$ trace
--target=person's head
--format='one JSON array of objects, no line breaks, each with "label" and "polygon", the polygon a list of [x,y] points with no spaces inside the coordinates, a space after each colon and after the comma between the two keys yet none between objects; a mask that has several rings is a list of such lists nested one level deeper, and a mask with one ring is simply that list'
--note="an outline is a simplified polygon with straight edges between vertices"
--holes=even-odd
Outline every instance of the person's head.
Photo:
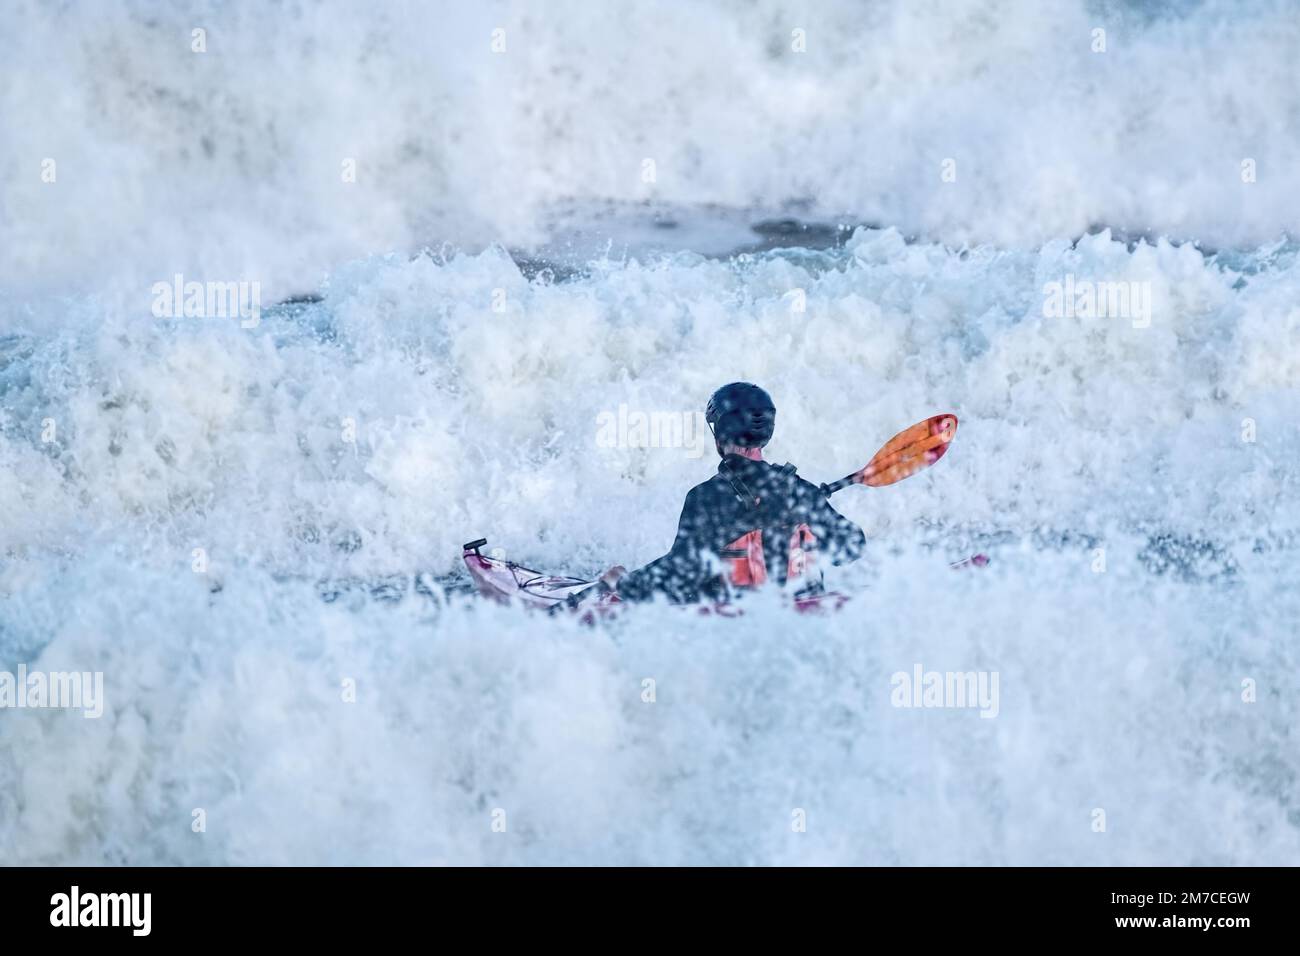
[{"label": "person's head", "polygon": [[712,431],[719,454],[735,453],[757,458],[759,449],[765,446],[772,437],[775,420],[775,408],[771,398],[762,388],[747,382],[734,382],[718,389],[710,398],[706,410],[706,422]]}]

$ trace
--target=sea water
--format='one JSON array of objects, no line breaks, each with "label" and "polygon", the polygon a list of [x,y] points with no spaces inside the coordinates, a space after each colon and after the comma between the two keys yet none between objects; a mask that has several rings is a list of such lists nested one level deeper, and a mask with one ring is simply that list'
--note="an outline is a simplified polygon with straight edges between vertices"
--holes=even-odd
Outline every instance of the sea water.
[{"label": "sea water", "polygon": [[[1285,172],[1300,156],[1293,69],[1300,27],[1293,6],[956,4],[929,14],[913,5],[646,4],[615,11],[579,4],[356,10],[305,2],[275,10],[22,7],[25,30],[4,32],[0,211],[0,672],[102,674],[101,709],[0,708],[0,863],[1250,864],[1295,862],[1300,852],[1297,723],[1300,385],[1300,196]],[[961,420],[949,454],[931,470],[885,489],[847,488],[833,501],[869,534],[868,557],[827,577],[855,598],[836,616],[799,616],[767,594],[733,620],[651,605],[595,627],[484,603],[464,593],[459,545],[478,536],[529,567],[581,576],[653,559],[671,544],[682,499],[714,466],[686,436],[713,387],[736,378],[761,382],[780,410],[768,457],[821,482],[855,471],[897,429],[943,411]],[[183,281],[260,283],[261,314],[155,313],[152,286]],[[984,707],[898,704],[898,675],[969,675],[998,695]],[[816,248],[777,248],[749,226],[775,217],[818,226]],[[601,426],[634,415],[681,424],[679,442]],[[951,572],[946,565],[981,550],[990,566]]]}]

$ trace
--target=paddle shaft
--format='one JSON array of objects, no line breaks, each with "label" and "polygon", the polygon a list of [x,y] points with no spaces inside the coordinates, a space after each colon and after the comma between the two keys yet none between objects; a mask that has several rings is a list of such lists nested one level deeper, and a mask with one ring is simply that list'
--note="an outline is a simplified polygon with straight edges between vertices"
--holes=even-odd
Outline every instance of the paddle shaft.
[{"label": "paddle shaft", "polygon": [[824,483],[820,487],[824,495],[829,498],[833,494],[838,491],[855,483],[855,479],[859,473],[856,472],[843,478],[831,483]]}]

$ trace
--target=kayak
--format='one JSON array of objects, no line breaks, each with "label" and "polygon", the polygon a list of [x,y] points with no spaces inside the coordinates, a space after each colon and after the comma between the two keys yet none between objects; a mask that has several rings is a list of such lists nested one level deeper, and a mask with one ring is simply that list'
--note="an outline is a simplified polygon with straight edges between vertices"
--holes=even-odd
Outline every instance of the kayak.
[{"label": "kayak", "polygon": [[[480,549],[487,544],[487,539],[480,538],[463,545],[463,559],[477,593],[497,601],[557,613],[567,610],[582,611],[585,619],[614,616],[622,602],[615,591],[596,581],[541,572],[507,560],[483,554]],[[838,611],[849,599],[848,595],[833,591],[804,589],[789,596],[789,603],[799,614]],[[739,616],[743,610],[734,602],[712,602],[703,604],[679,605],[705,615]]]},{"label": "kayak", "polygon": [[[477,593],[490,599],[554,613],[580,610],[586,621],[614,616],[623,603],[615,591],[595,581],[568,576],[548,574],[505,559],[483,554],[480,549],[487,544],[487,539],[480,538],[463,545],[463,559]],[[789,595],[788,602],[798,613],[826,613],[840,610],[851,598],[842,592],[806,589]],[[734,602],[712,602],[677,606],[705,615],[740,616],[744,610]],[[991,562],[987,555],[977,554],[949,565],[954,570],[986,566]]]}]

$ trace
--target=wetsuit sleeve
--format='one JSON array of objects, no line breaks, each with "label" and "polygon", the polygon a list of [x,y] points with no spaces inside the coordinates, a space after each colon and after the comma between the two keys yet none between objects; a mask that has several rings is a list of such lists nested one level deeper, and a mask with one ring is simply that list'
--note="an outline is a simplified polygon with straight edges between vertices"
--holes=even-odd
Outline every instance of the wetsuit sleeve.
[{"label": "wetsuit sleeve", "polygon": [[839,565],[857,560],[865,549],[866,538],[861,528],[838,512],[820,490],[810,484],[806,487],[810,491],[806,505],[809,515],[809,524],[818,540],[819,549],[829,555],[832,564]]},{"label": "wetsuit sleeve", "polygon": [[709,576],[700,552],[707,548],[708,516],[702,489],[697,487],[688,494],[681,513],[677,533],[671,549],[667,554],[626,575],[619,581],[617,590],[621,598],[632,601],[649,600],[659,591],[676,601],[692,601],[698,598],[697,584]]}]

